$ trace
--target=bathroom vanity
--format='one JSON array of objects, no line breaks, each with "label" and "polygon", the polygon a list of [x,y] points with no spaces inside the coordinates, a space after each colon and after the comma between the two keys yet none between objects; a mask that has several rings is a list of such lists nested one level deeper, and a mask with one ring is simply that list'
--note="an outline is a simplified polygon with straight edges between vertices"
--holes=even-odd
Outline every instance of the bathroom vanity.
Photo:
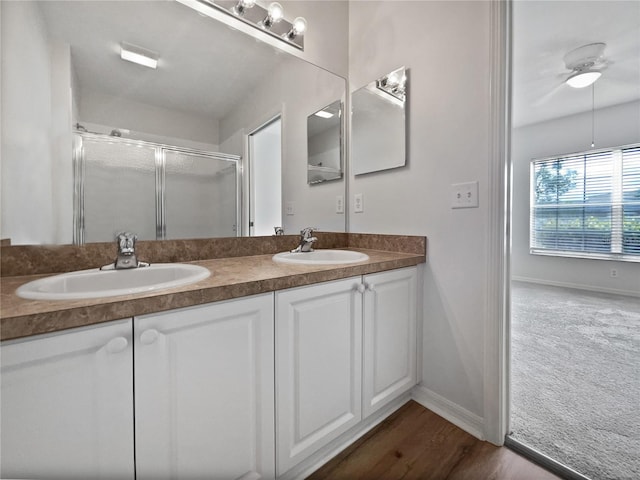
[{"label": "bathroom vanity", "polygon": [[[12,291],[35,276],[2,277],[2,477],[43,478],[192,478],[205,475],[221,478],[297,478],[339,451],[402,404],[417,381],[416,362],[419,266],[426,258],[425,238],[344,234],[346,248],[368,253],[368,261],[346,265],[295,265],[275,263],[270,254],[238,256],[194,261],[210,269],[213,275],[197,283],[147,295],[52,302],[17,299]],[[385,244],[402,250],[403,238],[414,245],[402,252],[369,249]]]}]

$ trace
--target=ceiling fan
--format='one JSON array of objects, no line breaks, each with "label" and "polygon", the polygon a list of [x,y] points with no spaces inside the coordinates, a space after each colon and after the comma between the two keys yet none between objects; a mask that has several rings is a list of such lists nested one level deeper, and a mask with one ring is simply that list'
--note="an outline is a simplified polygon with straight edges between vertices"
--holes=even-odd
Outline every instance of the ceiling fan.
[{"label": "ceiling fan", "polygon": [[598,42],[581,46],[570,51],[564,55],[563,60],[569,73],[568,75],[565,73],[561,75],[562,81],[551,90],[534,102],[533,106],[537,107],[541,106],[557,93],[565,84],[574,88],[583,88],[591,85],[601,77],[603,71],[610,62],[604,56],[604,52],[606,44],[602,42]]},{"label": "ceiling fan", "polygon": [[604,56],[604,52],[606,45],[605,43],[592,43],[577,48],[567,53],[563,58],[566,68],[571,71],[570,75],[565,79],[564,83],[574,88],[584,88],[592,84],[599,79],[607,65],[607,61]]}]

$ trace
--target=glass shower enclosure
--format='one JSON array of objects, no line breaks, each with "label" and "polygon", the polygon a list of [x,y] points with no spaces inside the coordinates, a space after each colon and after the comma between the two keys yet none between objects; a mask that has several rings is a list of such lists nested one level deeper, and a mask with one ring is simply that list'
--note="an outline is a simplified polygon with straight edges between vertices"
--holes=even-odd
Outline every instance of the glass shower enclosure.
[{"label": "glass shower enclosure", "polygon": [[241,211],[240,201],[241,195],[240,157],[142,141],[83,132],[74,135],[74,244],[112,241],[117,233],[126,231],[135,232],[140,240],[187,239],[238,236]]}]

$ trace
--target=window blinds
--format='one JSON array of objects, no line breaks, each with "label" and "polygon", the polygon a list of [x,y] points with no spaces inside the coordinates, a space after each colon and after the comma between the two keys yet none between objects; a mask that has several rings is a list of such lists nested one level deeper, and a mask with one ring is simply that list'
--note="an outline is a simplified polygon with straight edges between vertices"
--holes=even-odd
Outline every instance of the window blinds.
[{"label": "window blinds", "polygon": [[632,255],[640,255],[640,146],[628,148],[622,149],[622,253]]},{"label": "window blinds", "polygon": [[582,153],[563,157],[532,161],[531,167],[531,190],[530,243],[531,253],[546,253],[615,258],[640,255],[640,145],[620,149]]}]

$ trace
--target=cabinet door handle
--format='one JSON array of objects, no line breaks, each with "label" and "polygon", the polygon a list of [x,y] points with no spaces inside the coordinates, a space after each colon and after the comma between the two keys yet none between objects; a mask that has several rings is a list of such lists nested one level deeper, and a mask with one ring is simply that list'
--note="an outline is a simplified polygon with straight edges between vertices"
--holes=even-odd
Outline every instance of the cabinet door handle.
[{"label": "cabinet door handle", "polygon": [[142,344],[147,345],[153,344],[157,339],[159,335],[158,331],[154,329],[148,329],[150,330],[145,330],[140,336],[140,340]]},{"label": "cabinet door handle", "polygon": [[369,290],[371,292],[375,292],[375,285],[371,283],[367,283],[366,286],[367,290]]},{"label": "cabinet door handle", "polygon": [[112,339],[107,343],[106,347],[106,351],[111,354],[114,354],[122,352],[127,348],[129,341],[124,337],[117,337]]},{"label": "cabinet door handle", "polygon": [[357,292],[361,293],[361,294],[365,292],[365,285],[364,285],[361,283],[355,285],[355,290],[356,288]]}]

